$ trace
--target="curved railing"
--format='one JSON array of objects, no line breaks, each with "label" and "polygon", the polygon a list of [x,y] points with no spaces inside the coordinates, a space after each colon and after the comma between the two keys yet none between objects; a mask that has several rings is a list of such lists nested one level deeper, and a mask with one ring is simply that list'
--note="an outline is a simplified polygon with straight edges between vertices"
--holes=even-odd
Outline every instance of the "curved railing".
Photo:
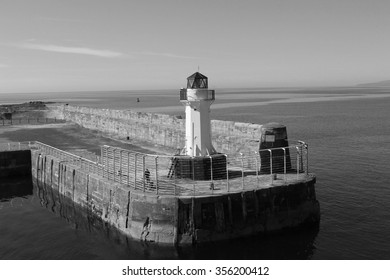
[{"label": "curved railing", "polygon": [[[88,173],[97,175],[102,177],[128,186],[133,189],[147,193],[153,193],[157,195],[178,195],[187,196],[214,195],[245,190],[262,188],[304,180],[309,176],[308,169],[308,145],[300,140],[286,147],[260,150],[249,154],[240,153],[236,155],[222,154],[209,156],[211,165],[206,163],[205,167],[211,169],[201,171],[208,174],[208,178],[204,180],[197,180],[192,177],[195,171],[181,171],[179,176],[174,163],[180,156],[157,155],[140,153],[115,147],[107,146],[101,146],[101,154],[97,161],[91,160],[59,149],[40,142],[27,142],[0,144],[0,150],[25,149],[38,149],[44,154],[52,156],[69,163]],[[217,165],[211,163],[218,158],[224,157],[226,164]],[[197,158],[189,158],[190,163]]]}]

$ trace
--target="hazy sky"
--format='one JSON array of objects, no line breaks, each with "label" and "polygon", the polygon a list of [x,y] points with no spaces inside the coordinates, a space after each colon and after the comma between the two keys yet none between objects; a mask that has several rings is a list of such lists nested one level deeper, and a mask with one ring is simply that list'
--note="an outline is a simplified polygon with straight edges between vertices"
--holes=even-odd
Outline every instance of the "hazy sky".
[{"label": "hazy sky", "polygon": [[0,92],[60,91],[79,90],[102,90],[178,88],[186,85],[186,78],[200,67],[200,71],[209,77],[209,86],[213,88],[236,87],[303,86],[340,86],[390,79],[390,0],[360,0],[297,0],[259,0],[249,1],[195,0],[191,1],[155,0],[0,0]]}]

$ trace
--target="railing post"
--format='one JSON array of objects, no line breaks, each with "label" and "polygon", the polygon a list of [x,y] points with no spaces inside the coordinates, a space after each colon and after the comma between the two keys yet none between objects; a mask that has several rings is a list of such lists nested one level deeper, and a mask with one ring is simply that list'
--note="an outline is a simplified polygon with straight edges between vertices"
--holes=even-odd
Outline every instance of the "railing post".
[{"label": "railing post", "polygon": [[286,183],[287,180],[287,178],[286,175],[287,177],[286,172],[286,149],[284,148],[282,148],[284,153],[284,180]]},{"label": "railing post", "polygon": [[129,177],[130,173],[130,152],[128,152],[127,155],[127,184],[129,187],[130,179],[130,175]]},{"label": "railing post", "polygon": [[122,150],[120,150],[120,159],[119,172],[118,170],[119,176],[119,180],[122,185]]},{"label": "railing post", "polygon": [[115,157],[115,153],[116,149],[113,149],[113,178],[115,183],[116,179],[116,170]]},{"label": "railing post", "polygon": [[299,146],[296,146],[297,153],[296,158],[297,156],[296,171],[297,169],[296,176],[297,181],[299,178],[300,165],[300,161],[299,156],[300,158],[299,148],[300,150]]},{"label": "railing post", "polygon": [[155,159],[155,169],[156,185],[156,193],[158,196],[159,191],[158,180],[158,156],[156,156]]},{"label": "railing post", "polygon": [[214,189],[213,176],[213,164],[212,157],[213,156],[209,155],[210,161],[210,181],[211,179],[210,187],[212,194],[214,193]]},{"label": "railing post", "polygon": [[227,190],[228,194],[230,190],[229,189],[229,179],[228,164],[228,156],[229,155],[225,154],[226,160],[226,178]]},{"label": "railing post", "polygon": [[109,174],[109,164],[108,153],[109,149],[107,146],[106,151],[106,164],[105,168],[106,168],[107,179],[111,179],[109,177],[110,172]]},{"label": "railing post", "polygon": [[308,149],[308,145],[306,143],[304,144],[306,151],[306,167],[307,165],[306,170],[306,175],[310,174],[309,173],[309,159],[308,152],[309,154]]},{"label": "railing post", "polygon": [[244,189],[244,162],[243,153],[240,153],[241,157],[242,169],[242,189]]},{"label": "railing post", "polygon": [[274,176],[273,173],[273,168],[272,155],[272,151],[271,149],[267,150],[270,152],[270,166],[271,182],[271,186],[273,183]]},{"label": "railing post", "polygon": [[259,187],[259,163],[258,165],[259,152],[257,151],[253,152],[255,153],[256,169],[256,173],[257,183]]},{"label": "railing post", "polygon": [[137,153],[135,153],[134,166],[135,164],[134,171],[134,189],[136,189],[136,185],[137,181],[136,182],[137,172]]},{"label": "railing post", "polygon": [[[173,165],[174,163],[173,169],[174,167],[174,172],[173,170],[174,174],[174,194],[176,197],[177,193],[177,183],[176,178],[177,180],[177,176],[176,172],[177,173],[175,169],[176,169],[176,166],[175,165],[178,164],[174,162]],[[174,158],[173,160],[175,160]]]},{"label": "railing post", "polygon": [[195,161],[193,156],[192,159],[192,165],[193,181],[193,195],[194,197],[196,193],[195,192]]},{"label": "railing post", "polygon": [[143,174],[143,192],[147,191],[146,190],[145,177],[145,156],[144,154],[142,158]]}]

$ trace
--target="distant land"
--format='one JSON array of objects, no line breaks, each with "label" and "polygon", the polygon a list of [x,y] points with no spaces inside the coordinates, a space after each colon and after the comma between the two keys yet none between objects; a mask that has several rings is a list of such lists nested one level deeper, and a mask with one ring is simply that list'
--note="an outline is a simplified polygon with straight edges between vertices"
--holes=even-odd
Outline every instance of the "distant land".
[{"label": "distant land", "polygon": [[390,87],[390,80],[384,80],[386,81],[382,81],[371,83],[358,84],[357,86],[362,87]]}]

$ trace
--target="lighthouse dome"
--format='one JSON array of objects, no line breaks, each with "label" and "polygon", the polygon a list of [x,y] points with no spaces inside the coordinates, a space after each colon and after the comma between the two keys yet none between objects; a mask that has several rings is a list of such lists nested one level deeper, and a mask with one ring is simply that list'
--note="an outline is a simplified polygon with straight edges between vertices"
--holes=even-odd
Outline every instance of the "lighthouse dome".
[{"label": "lighthouse dome", "polygon": [[195,72],[195,73],[188,77],[187,80],[187,88],[190,89],[195,89],[202,88],[207,89],[208,87],[208,78],[202,74],[198,72]]}]

